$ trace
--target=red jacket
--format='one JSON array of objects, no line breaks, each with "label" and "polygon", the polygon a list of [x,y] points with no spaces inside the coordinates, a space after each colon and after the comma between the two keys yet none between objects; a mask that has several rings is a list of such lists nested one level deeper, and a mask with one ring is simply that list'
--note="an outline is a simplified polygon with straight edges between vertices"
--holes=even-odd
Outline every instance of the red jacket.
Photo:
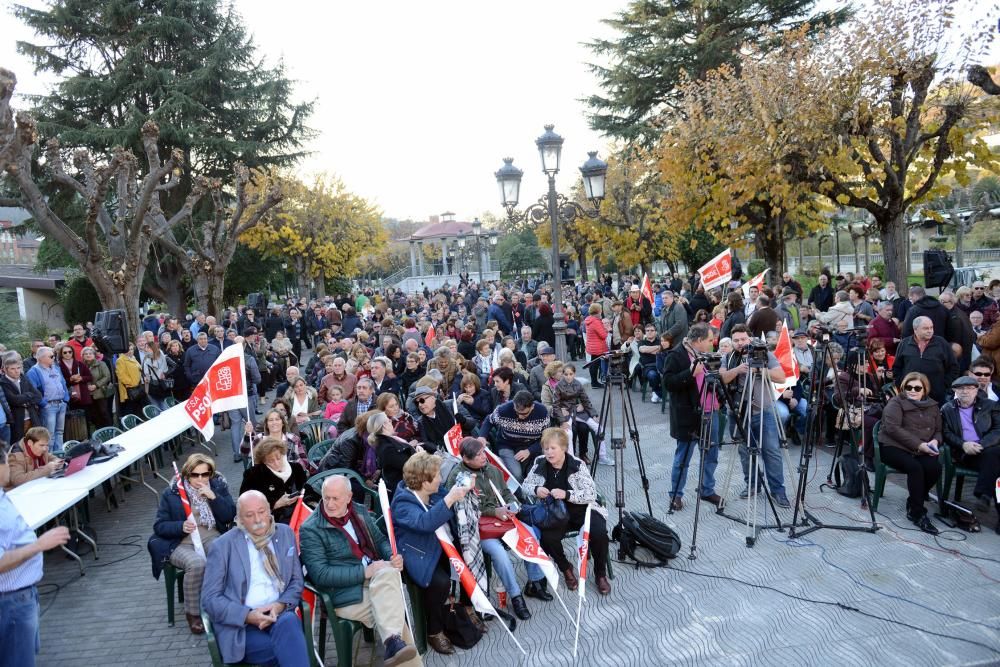
[{"label": "red jacket", "polygon": [[603,355],[609,351],[607,344],[607,330],[604,325],[600,316],[596,315],[590,315],[585,319],[584,324],[586,331],[586,337],[585,348],[587,353],[593,356]]}]

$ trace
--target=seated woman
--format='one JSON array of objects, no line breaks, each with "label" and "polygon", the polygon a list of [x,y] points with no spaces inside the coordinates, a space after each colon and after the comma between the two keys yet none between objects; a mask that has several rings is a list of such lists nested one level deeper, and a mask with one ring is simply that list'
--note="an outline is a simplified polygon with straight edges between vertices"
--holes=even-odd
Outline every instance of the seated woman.
[{"label": "seated woman", "polygon": [[278,409],[273,408],[265,414],[260,426],[260,431],[255,431],[253,426],[248,422],[245,427],[247,435],[241,447],[241,453],[245,456],[250,456],[253,449],[266,437],[271,437],[283,440],[288,448],[288,459],[290,463],[298,463],[310,475],[316,472],[315,466],[309,461],[307,451],[299,436],[289,431],[286,419]]},{"label": "seated woman", "polygon": [[492,412],[492,405],[489,392],[482,389],[480,377],[474,372],[466,371],[462,373],[460,386],[461,392],[457,397],[459,412],[463,413],[478,425],[484,419]]},{"label": "seated woman", "polygon": [[[158,578],[164,563],[168,562],[184,572],[184,602],[187,621],[192,634],[204,634],[204,627],[201,620],[200,592],[205,566],[205,558],[195,550],[191,535],[197,529],[205,549],[220,535],[229,529],[236,516],[236,506],[224,477],[217,472],[213,459],[203,454],[196,453],[189,456],[180,471],[180,481],[174,479],[161,495],[153,532],[147,546],[152,558],[154,576]],[[179,485],[183,485],[193,515],[188,519],[180,496]]]},{"label": "seated woman", "polygon": [[[486,446],[476,437],[463,438],[460,447],[461,462],[453,467],[449,474],[446,488],[452,488],[462,472],[468,473],[474,481],[474,491],[464,500],[460,501],[456,511],[470,510],[473,521],[468,522],[478,527],[476,535],[483,552],[490,556],[494,569],[510,597],[513,611],[522,620],[530,619],[531,614],[527,607],[511,561],[500,537],[485,538],[480,521],[480,517],[492,517],[504,523],[514,514],[507,508],[517,501],[504,483],[501,471],[490,463],[486,455]],[[550,602],[554,598],[547,590],[547,583],[540,566],[525,562],[529,581],[523,591],[523,595]],[[497,498],[494,487],[502,493],[505,504],[501,504]],[[529,527],[537,539],[541,533],[533,527]],[[461,538],[463,551],[469,545]],[[513,524],[506,524],[507,529]]]},{"label": "seated woman", "polygon": [[523,488],[533,492],[540,500],[550,496],[558,500],[564,500],[568,511],[567,520],[559,525],[541,531],[541,545],[563,573],[568,590],[577,590],[578,582],[575,566],[570,563],[563,550],[562,541],[568,531],[580,529],[584,521],[587,506],[591,506],[590,551],[594,558],[594,569],[598,590],[603,595],[608,595],[612,589],[607,578],[608,536],[606,524],[606,509],[598,505],[595,484],[587,468],[579,459],[567,454],[569,443],[567,433],[560,427],[550,427],[543,432],[541,440],[543,455],[536,458],[535,463],[523,482]]},{"label": "seated woman", "polygon": [[907,500],[907,518],[925,532],[935,535],[940,532],[929,520],[924,504],[930,490],[934,488],[940,475],[938,451],[943,441],[941,413],[937,402],[929,397],[930,381],[923,373],[911,372],[903,378],[900,394],[891,399],[884,408],[878,438],[882,462],[896,469],[906,473],[909,496]]},{"label": "seated woman", "polygon": [[291,388],[291,408],[290,415],[292,422],[297,426],[302,424],[322,414],[318,404],[316,391],[310,387],[302,377],[298,377],[293,380]]},{"label": "seated woman", "polygon": [[[49,453],[49,444],[51,437],[49,431],[43,427],[32,427],[25,433],[20,445],[16,445],[8,458],[8,462],[10,473],[8,483],[4,490],[9,490],[35,479],[48,476],[60,469],[63,464],[63,459]],[[65,349],[72,349],[67,346]]]},{"label": "seated woman", "polygon": [[367,420],[366,430],[368,434],[367,438],[370,446],[375,451],[377,468],[381,473],[381,478],[385,480],[390,499],[403,477],[402,471],[405,464],[413,454],[421,448],[432,454],[434,450],[432,446],[408,442],[395,434],[392,422],[384,412],[375,411]]},{"label": "seated woman", "polygon": [[253,489],[264,494],[271,508],[275,521],[282,523],[289,523],[295,505],[301,492],[305,491],[306,471],[298,464],[289,463],[287,456],[287,446],[284,440],[268,436],[254,447],[254,465],[245,471],[239,494]]},{"label": "seated woman", "polygon": [[514,375],[516,381],[524,384],[528,384],[528,373],[516,359],[513,352],[508,349],[501,349],[497,356],[498,361],[497,368],[508,368],[513,371]]},{"label": "seated woman", "polygon": [[[445,526],[455,517],[454,505],[467,496],[472,486],[454,486],[446,492],[441,489],[440,458],[422,451],[413,455],[403,467],[403,481],[397,488],[391,506],[397,544],[404,561],[405,570],[414,583],[423,590],[424,606],[428,644],[439,654],[452,654],[456,651],[444,632],[444,622],[446,607],[451,590],[451,566],[441,547],[435,532],[438,527]],[[467,564],[482,588],[486,590],[485,566],[480,555],[479,560]],[[462,589],[462,601],[471,620],[483,631],[484,625]]]},{"label": "seated woman", "polygon": [[556,393],[556,387],[563,377],[563,362],[557,360],[549,363],[545,366],[544,371],[545,381],[541,388],[541,401],[555,421],[565,421],[554,413],[557,400]]},{"label": "seated woman", "polygon": [[393,393],[383,393],[376,399],[376,408],[385,413],[392,423],[395,435],[408,442],[417,441],[419,434],[418,426],[412,416],[401,409],[398,397]]}]

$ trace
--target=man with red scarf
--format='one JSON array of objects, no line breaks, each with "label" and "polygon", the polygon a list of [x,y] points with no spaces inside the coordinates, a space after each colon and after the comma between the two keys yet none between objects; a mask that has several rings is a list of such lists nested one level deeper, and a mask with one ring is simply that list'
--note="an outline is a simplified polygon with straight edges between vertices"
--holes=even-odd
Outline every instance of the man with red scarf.
[{"label": "man with red scarf", "polygon": [[364,506],[353,502],[351,486],[346,477],[335,475],[327,478],[322,485],[322,502],[300,528],[301,560],[306,569],[308,578],[317,588],[330,594],[338,617],[359,621],[368,627],[376,627],[385,646],[384,665],[422,665],[405,620],[401,575],[403,560],[401,555],[393,555],[388,540],[378,528],[375,519]]},{"label": "man with red scarf", "polygon": [[630,315],[633,327],[653,322],[652,311],[652,305],[647,298],[642,297],[640,286],[634,283],[630,290],[630,294],[625,303],[625,310]]}]

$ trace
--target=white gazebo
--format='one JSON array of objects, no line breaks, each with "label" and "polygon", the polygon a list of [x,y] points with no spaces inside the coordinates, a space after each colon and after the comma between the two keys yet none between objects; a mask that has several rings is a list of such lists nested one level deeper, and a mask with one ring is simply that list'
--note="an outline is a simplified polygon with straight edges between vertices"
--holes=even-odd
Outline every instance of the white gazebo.
[{"label": "white gazebo", "polygon": [[[455,220],[455,213],[448,212],[432,217],[430,222],[413,233],[409,238],[410,264],[408,275],[399,276],[396,286],[407,292],[417,291],[426,287],[434,289],[446,283],[457,284],[461,273],[469,273],[471,280],[499,280],[499,269],[490,258],[490,248],[496,245],[498,235],[496,231],[483,232],[481,224],[478,218],[470,222]],[[424,244],[441,246],[441,261],[429,264],[425,263]]]}]

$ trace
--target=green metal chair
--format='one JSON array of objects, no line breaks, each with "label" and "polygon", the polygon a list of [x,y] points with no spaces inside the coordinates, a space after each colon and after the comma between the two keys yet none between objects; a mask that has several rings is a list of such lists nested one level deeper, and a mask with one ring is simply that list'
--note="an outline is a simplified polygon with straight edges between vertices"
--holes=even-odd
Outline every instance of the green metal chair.
[{"label": "green metal chair", "polygon": [[143,408],[143,418],[147,421],[156,418],[161,412],[157,406],[153,405],[148,405]]},{"label": "green metal chair", "polygon": [[880,430],[881,422],[879,421],[874,424],[872,438],[874,451],[875,485],[873,492],[872,505],[872,510],[877,512],[880,499],[884,491],[887,475],[890,473],[906,474],[901,471],[895,469],[882,462],[881,458],[879,441],[878,436]]},{"label": "green metal chair", "polygon": [[333,439],[326,439],[311,446],[308,451],[308,459],[312,464],[317,465],[320,461],[327,453],[332,445],[336,441]]},{"label": "green metal chair", "polygon": [[177,405],[178,401],[173,396],[169,396],[164,399],[165,404],[169,407],[173,407],[173,406]]},{"label": "green metal chair", "polygon": [[121,429],[111,426],[113,427],[106,427],[99,429],[92,434],[91,439],[99,443],[103,443],[107,442],[123,433]]},{"label": "green metal chair", "polygon": [[[181,435],[172,438],[164,443],[163,448],[168,448],[175,459],[179,459],[182,454],[182,450]],[[156,405],[148,405],[143,408],[143,417],[147,422],[159,416],[162,412]],[[162,451],[158,450],[157,456],[159,465],[162,466],[164,463],[162,456]]]},{"label": "green metal chair", "polygon": [[[255,667],[254,663],[224,663],[218,645],[211,622],[206,613],[202,611],[201,617],[205,628],[205,632],[213,667],[224,667],[228,665],[235,667]],[[299,609],[302,620],[307,652],[309,657],[311,667],[322,667],[321,663],[316,659],[316,653],[314,649],[314,641],[312,631],[312,607],[304,600],[299,602]]]},{"label": "green metal chair", "polygon": [[311,584],[307,578],[305,588],[315,593],[322,606],[322,611],[320,615],[318,651],[320,660],[326,664],[326,650],[327,622],[330,622],[337,655],[337,665],[353,665],[354,651],[354,636],[360,630],[364,638],[368,643],[374,643],[374,631],[359,622],[338,617],[330,593],[320,591]]},{"label": "green metal chair", "polygon": [[131,414],[123,415],[120,420],[122,426],[125,431],[131,430],[141,424],[144,420],[136,415]]},{"label": "green metal chair", "polygon": [[177,601],[183,604],[184,600],[183,590],[184,570],[177,568],[168,562],[163,565],[163,573],[166,590],[167,600],[167,617],[169,626],[174,626],[175,622],[174,607],[174,601],[176,596]]},{"label": "green metal chair", "polygon": [[[102,488],[105,494],[105,499],[108,511],[111,511],[112,499],[116,503],[120,502],[124,504],[124,488],[120,483],[116,483],[113,478],[102,484]],[[91,440],[98,443],[105,443],[122,434],[121,430],[113,426],[99,429],[91,435]],[[122,492],[119,497],[115,492],[120,489]]]},{"label": "green metal chair", "polygon": [[313,419],[298,426],[298,432],[301,437],[308,438],[308,445],[312,446],[329,438],[329,427],[336,426],[336,422],[328,419]]},{"label": "green metal chair", "polygon": [[957,465],[954,461],[950,447],[943,443],[940,448],[940,457],[942,469],[942,474],[939,478],[937,483],[938,499],[943,513],[945,508],[944,503],[948,498],[953,481],[955,484],[954,502],[959,502],[961,498],[965,479],[966,477],[978,478],[979,474],[977,470]]},{"label": "green metal chair", "polygon": [[322,484],[325,479],[333,475],[340,475],[348,477],[351,480],[358,482],[366,494],[365,505],[370,510],[377,520],[382,520],[382,513],[377,490],[367,485],[362,477],[358,473],[353,470],[344,468],[337,468],[318,473],[307,480],[306,484],[315,491],[317,495],[322,496]]}]

